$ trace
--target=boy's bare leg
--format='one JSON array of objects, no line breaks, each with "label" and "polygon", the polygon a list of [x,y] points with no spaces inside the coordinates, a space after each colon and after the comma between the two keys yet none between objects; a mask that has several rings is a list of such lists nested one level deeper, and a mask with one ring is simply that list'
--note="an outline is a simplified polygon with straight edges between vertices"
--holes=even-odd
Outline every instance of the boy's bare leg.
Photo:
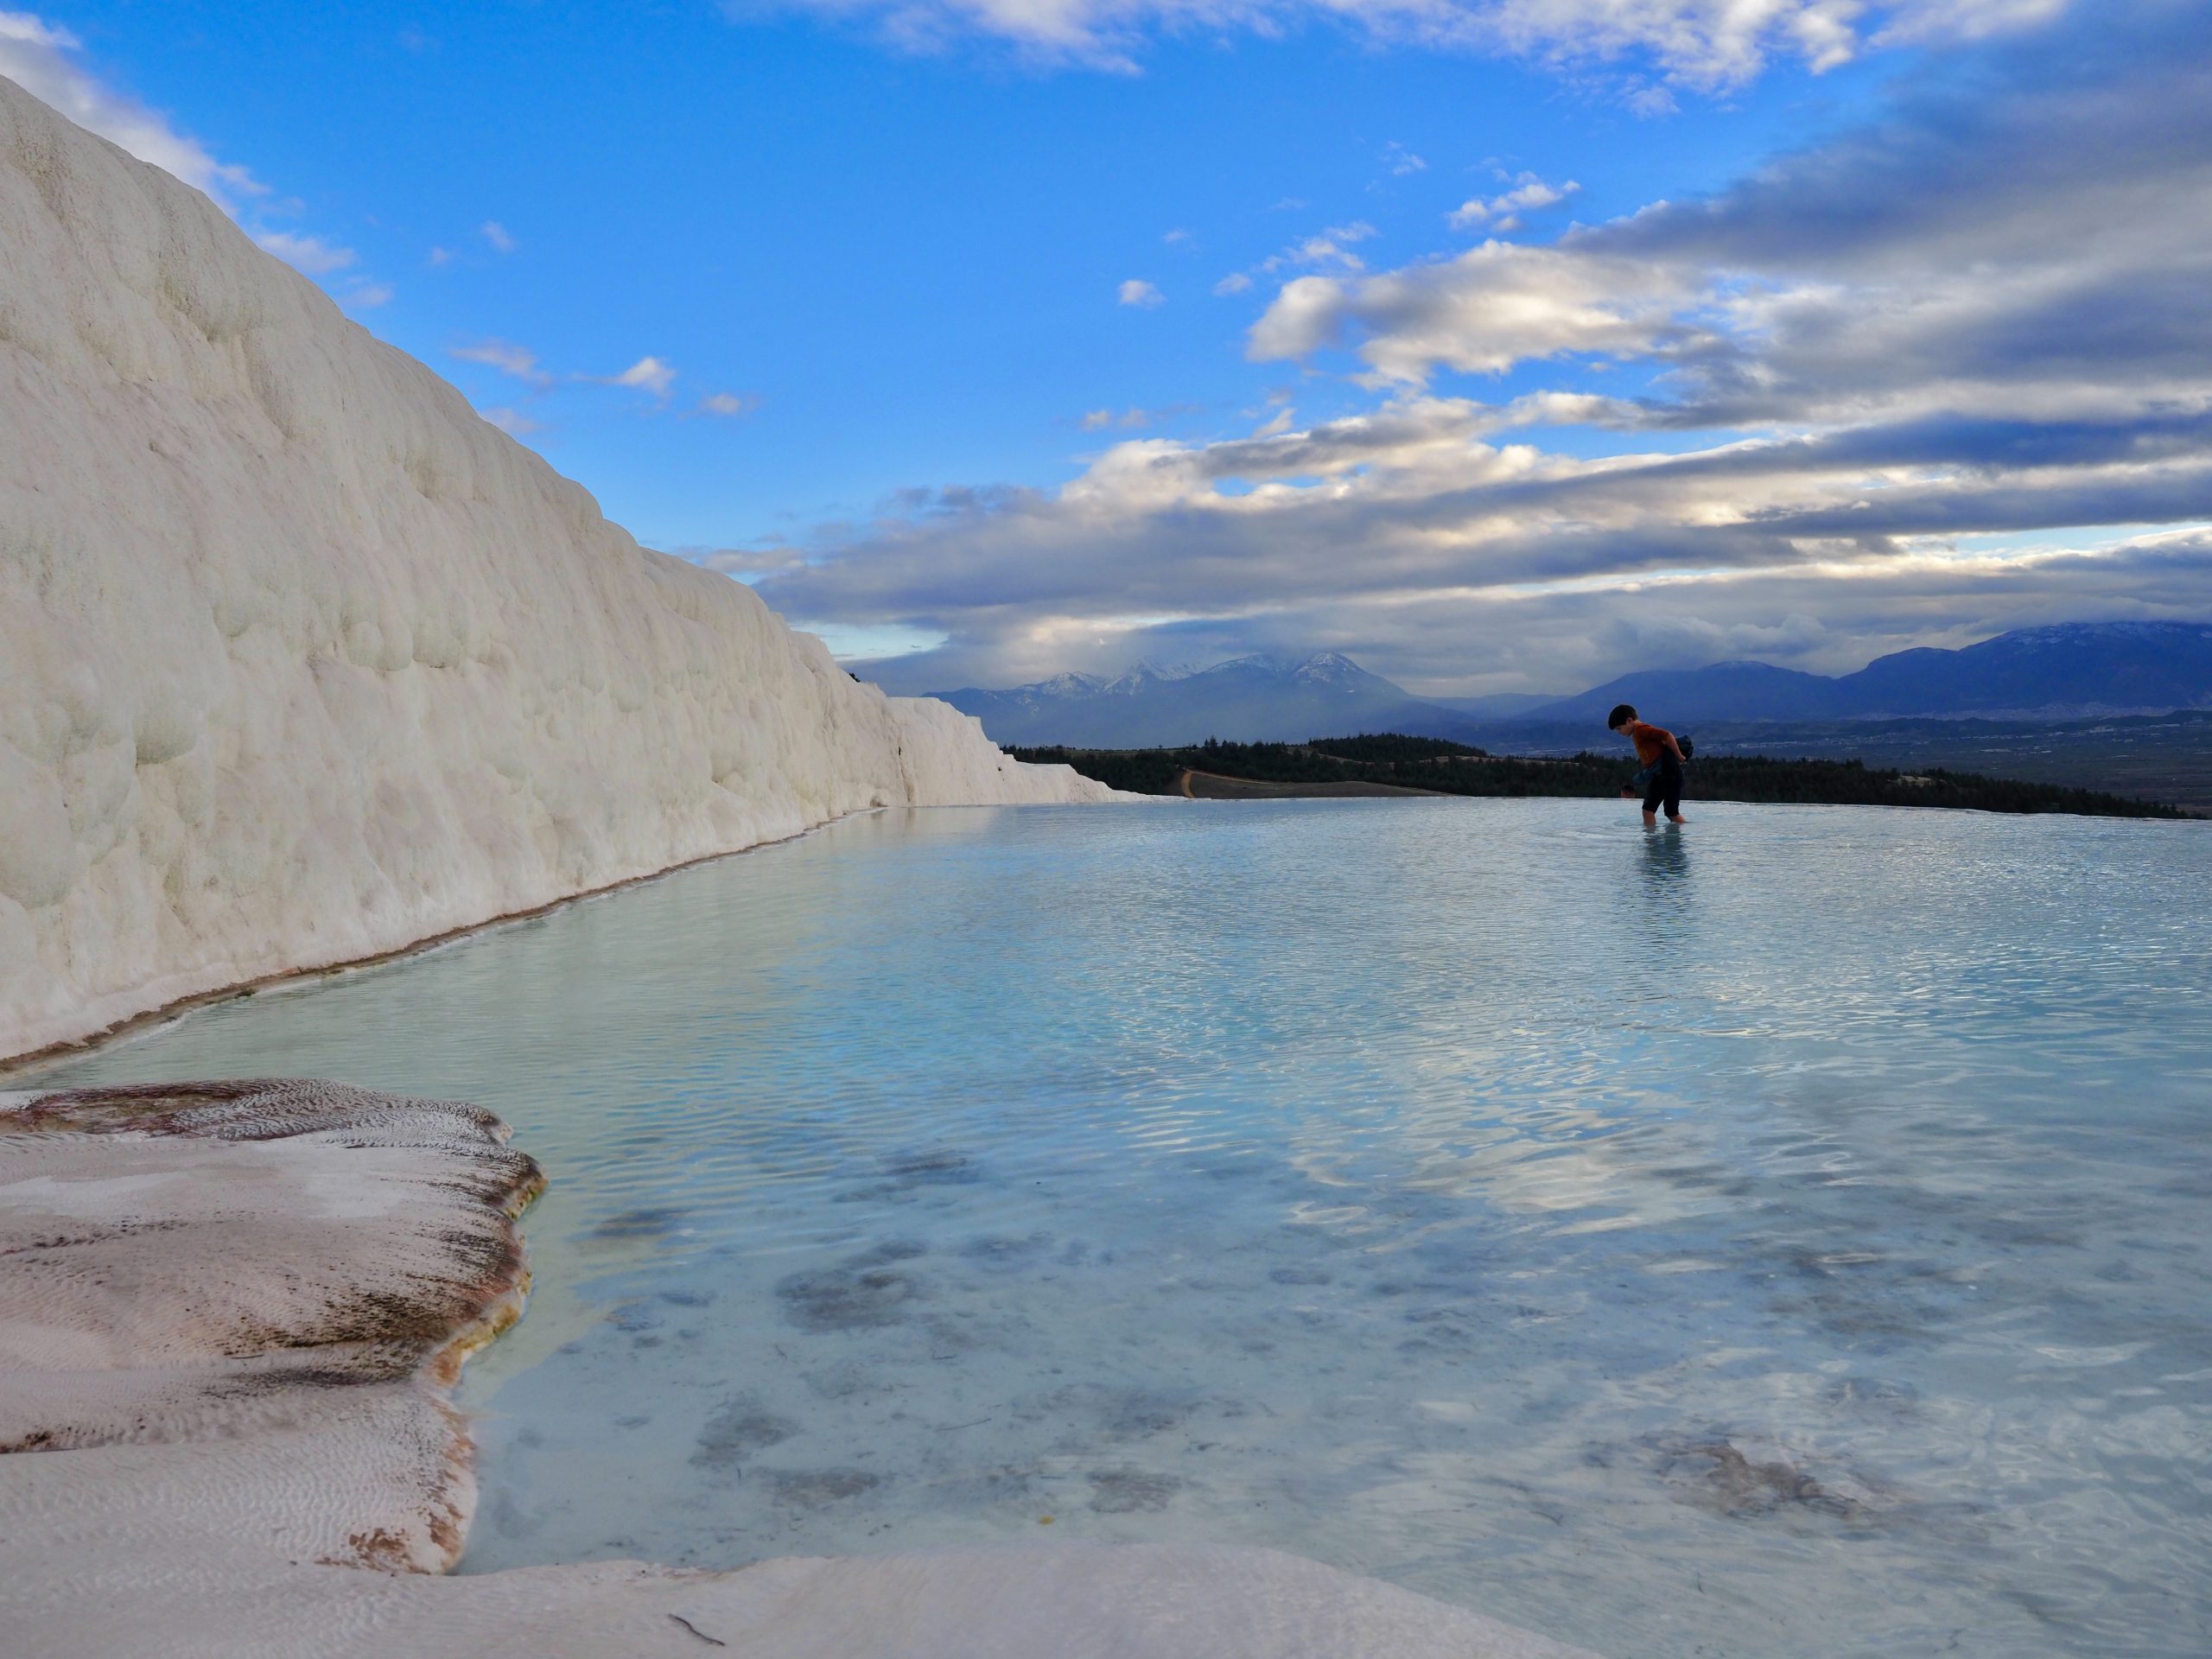
[{"label": "boy's bare leg", "polygon": [[1654,810],[1645,809],[1643,812],[1643,826],[1648,830],[1655,830],[1657,826],[1657,814]]}]

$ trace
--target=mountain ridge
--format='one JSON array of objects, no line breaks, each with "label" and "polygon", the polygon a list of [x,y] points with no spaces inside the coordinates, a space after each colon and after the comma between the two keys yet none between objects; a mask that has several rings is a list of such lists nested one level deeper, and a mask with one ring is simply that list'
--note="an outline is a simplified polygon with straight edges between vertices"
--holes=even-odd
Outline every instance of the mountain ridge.
[{"label": "mountain ridge", "polygon": [[1614,702],[1630,702],[1662,720],[1797,721],[1914,718],[2082,718],[2212,706],[2212,623],[2157,620],[2059,624],[2012,631],[1960,648],[1916,647],[1877,658],[1853,673],[1832,677],[1744,659],[1692,670],[1637,671],[1499,723],[1517,726],[1601,721]]},{"label": "mountain ridge", "polygon": [[1567,697],[1514,693],[1465,699],[1421,698],[1334,651],[1297,658],[1256,652],[1196,670],[1141,662],[1113,677],[1071,671],[1002,690],[972,686],[933,695],[981,720],[995,741],[1103,747],[1173,747],[1212,737],[1237,741],[1295,741],[1318,734],[1386,730],[1466,741],[1522,741],[1570,728],[1599,730],[1614,703],[1630,702],[1662,723],[1872,721],[1906,718],[2082,719],[2212,707],[2212,623],[2163,620],[2076,622],[2015,630],[1961,648],[1916,647],[1877,658],[1853,673],[1830,677],[1740,658],[1690,669],[1637,670]]},{"label": "mountain ridge", "polygon": [[1201,669],[1173,671],[1142,663],[1114,678],[1070,672],[1005,690],[970,687],[934,694],[962,712],[976,715],[996,741],[1128,747],[1166,747],[1214,737],[1240,741],[1300,741],[1322,731],[1385,728],[1415,735],[1464,738],[1480,725],[1478,717],[1419,698],[1338,652],[1325,652],[1294,659],[1262,653],[1248,654]]}]

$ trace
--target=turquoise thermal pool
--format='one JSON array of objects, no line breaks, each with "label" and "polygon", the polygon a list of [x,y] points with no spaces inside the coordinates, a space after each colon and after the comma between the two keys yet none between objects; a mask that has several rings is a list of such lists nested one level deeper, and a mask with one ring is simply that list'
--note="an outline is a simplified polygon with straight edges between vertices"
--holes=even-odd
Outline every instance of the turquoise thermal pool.
[{"label": "turquoise thermal pool", "polygon": [[530,1317],[469,1368],[485,1491],[465,1571],[607,1556],[697,1563],[1071,1537],[1267,1543],[1372,1574],[1617,1656],[2202,1655],[2212,1631],[2212,825],[1696,804],[1688,831],[1647,836],[1612,803],[1434,800],[881,813],[467,938],[413,959],[220,1004],[10,1087],[187,1076],[306,1075],[480,1102],[506,1116],[555,1183],[525,1224],[540,1283]]}]

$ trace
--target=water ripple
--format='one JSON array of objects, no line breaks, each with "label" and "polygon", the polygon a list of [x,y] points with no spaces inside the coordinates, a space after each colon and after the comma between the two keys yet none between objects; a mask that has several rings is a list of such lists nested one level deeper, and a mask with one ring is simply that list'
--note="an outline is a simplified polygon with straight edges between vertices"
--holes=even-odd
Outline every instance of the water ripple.
[{"label": "water ripple", "polygon": [[1623,1655],[2197,1655],[2212,1649],[2212,837],[2201,827],[1849,810],[1707,807],[1687,836],[1643,836],[1606,803],[1452,801],[880,815],[296,994],[227,1004],[53,1073],[56,1080],[290,1071],[484,1101],[509,1117],[556,1178],[529,1228],[541,1284],[532,1316],[471,1370],[488,1494],[470,1567],[639,1554],[699,1563],[1034,1536],[1237,1539],[1302,1551]]}]

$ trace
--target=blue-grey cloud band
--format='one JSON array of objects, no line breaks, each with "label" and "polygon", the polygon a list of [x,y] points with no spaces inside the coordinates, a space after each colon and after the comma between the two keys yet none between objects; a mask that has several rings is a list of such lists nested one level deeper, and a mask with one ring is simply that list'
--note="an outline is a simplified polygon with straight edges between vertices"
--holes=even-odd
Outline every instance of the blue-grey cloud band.
[{"label": "blue-grey cloud band", "polygon": [[[1310,429],[1193,444],[1142,439],[1116,445],[1063,489],[919,493],[870,524],[830,526],[761,562],[763,594],[801,623],[902,624],[944,634],[944,646],[881,670],[900,689],[1010,682],[1068,667],[1112,668],[1150,651],[1329,645],[1429,690],[1571,684],[1624,650],[1691,661],[1742,651],[1833,671],[1905,643],[1954,643],[2012,626],[2088,615],[2212,615],[2212,567],[2196,527],[2212,520],[2212,16],[2196,5],[2113,5],[1986,52],[1897,96],[1883,121],[1787,155],[1711,199],[1664,205],[1541,245],[1492,240],[1456,258],[1368,275],[1301,276],[1282,285],[1250,334],[1251,355],[1357,373],[1374,391],[1368,414]],[[1688,454],[1564,454],[1542,440],[1565,425],[1611,434],[1621,451],[1642,431],[1710,435]],[[1485,375],[1534,365],[1557,375],[1555,388],[1501,404],[1459,394]],[[1592,361],[1643,368],[1650,383],[1629,397],[1590,392]]]}]

